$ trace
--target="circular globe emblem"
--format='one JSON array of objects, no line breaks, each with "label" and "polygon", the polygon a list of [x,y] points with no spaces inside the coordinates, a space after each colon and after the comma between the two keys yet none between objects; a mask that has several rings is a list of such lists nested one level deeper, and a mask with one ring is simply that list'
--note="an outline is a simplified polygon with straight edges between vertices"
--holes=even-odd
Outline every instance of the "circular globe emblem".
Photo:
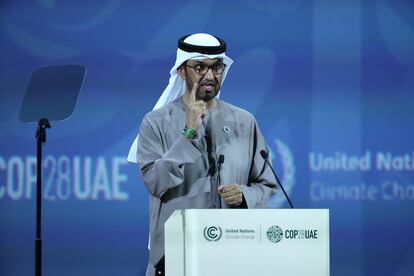
[{"label": "circular globe emblem", "polygon": [[281,241],[283,237],[283,230],[278,226],[272,226],[267,230],[266,235],[267,233],[267,237],[272,243],[276,243]]},{"label": "circular globe emblem", "polygon": [[[296,169],[292,152],[286,144],[277,138],[273,140],[275,151],[270,150],[270,158],[272,159],[274,158],[278,160],[281,166],[281,182],[289,196],[294,186],[295,180],[295,173]],[[280,193],[276,193],[275,195],[271,197],[268,203],[268,207],[273,208],[277,208],[281,206],[286,202],[286,198],[284,196],[280,196]]]},{"label": "circular globe emblem", "polygon": [[220,227],[216,226],[211,226],[207,227],[207,225],[204,229],[203,233],[204,237],[207,241],[217,241],[221,239],[222,235],[222,230]]}]

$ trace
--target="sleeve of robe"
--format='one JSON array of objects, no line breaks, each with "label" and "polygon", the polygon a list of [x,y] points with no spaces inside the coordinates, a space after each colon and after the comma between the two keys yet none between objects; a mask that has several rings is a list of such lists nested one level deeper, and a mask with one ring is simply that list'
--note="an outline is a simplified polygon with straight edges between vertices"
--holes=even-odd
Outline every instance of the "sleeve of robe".
[{"label": "sleeve of robe", "polygon": [[168,150],[164,150],[163,142],[161,136],[156,135],[157,127],[154,122],[146,116],[141,123],[140,134],[138,138],[137,153],[137,159],[143,180],[150,194],[155,197],[160,198],[166,193],[168,189],[178,186],[183,183],[183,164],[192,163],[201,156],[201,152],[187,139],[181,135],[178,138]]}]

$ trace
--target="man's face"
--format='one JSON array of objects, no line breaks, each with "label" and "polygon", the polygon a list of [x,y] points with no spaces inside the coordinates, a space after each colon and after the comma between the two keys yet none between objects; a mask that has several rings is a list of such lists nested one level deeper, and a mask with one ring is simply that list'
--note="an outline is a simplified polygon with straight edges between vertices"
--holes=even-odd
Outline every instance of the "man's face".
[{"label": "man's face", "polygon": [[199,83],[198,84],[198,88],[196,92],[196,96],[197,100],[202,100],[207,102],[214,98],[218,93],[220,89],[222,78],[223,66],[225,66],[222,61],[222,59],[204,59],[202,60],[189,60],[184,64],[180,75],[185,79],[186,83],[186,87],[189,92],[191,91],[195,82]]}]

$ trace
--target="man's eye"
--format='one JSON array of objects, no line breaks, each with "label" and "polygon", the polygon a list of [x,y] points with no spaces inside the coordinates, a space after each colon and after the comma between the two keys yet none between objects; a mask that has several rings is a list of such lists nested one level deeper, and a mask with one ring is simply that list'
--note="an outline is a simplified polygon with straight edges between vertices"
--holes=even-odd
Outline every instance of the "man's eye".
[{"label": "man's eye", "polygon": [[199,64],[195,66],[195,69],[199,71],[203,71],[204,70],[206,66],[202,64]]},{"label": "man's eye", "polygon": [[220,70],[222,68],[222,64],[216,64],[213,66],[213,70]]}]

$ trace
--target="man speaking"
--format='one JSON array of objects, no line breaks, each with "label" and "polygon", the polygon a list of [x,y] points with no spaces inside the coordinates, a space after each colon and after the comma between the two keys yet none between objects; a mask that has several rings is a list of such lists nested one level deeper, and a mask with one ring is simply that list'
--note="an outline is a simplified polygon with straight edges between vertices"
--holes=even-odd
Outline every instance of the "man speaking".
[{"label": "man speaking", "polygon": [[225,53],[227,44],[220,38],[203,33],[181,37],[178,42],[176,63],[170,72],[171,76],[167,87],[156,104],[153,111],[146,114],[141,124],[139,134],[133,144],[128,157],[129,162],[138,162],[142,178],[150,194],[150,252],[146,276],[158,275],[158,271],[163,269],[164,243],[164,224],[174,210],[181,209],[226,208],[265,208],[268,199],[275,192],[276,182],[269,166],[261,156],[260,151],[264,150],[268,152],[264,139],[253,116],[246,111],[218,99],[221,86],[233,62]]}]

